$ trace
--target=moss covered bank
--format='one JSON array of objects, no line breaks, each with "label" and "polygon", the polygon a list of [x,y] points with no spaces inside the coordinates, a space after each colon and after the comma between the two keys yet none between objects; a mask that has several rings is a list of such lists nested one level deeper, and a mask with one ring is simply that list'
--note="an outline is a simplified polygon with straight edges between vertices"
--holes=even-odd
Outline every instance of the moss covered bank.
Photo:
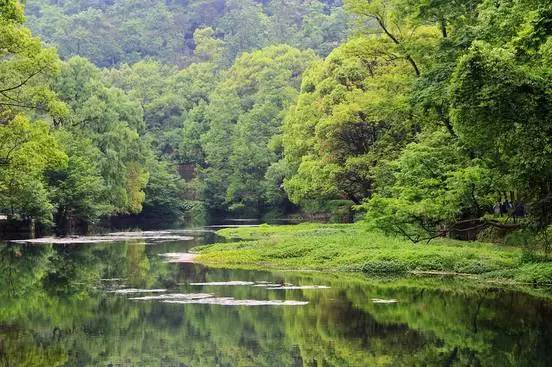
[{"label": "moss covered bank", "polygon": [[231,228],[220,230],[218,235],[235,241],[202,246],[194,249],[199,255],[196,261],[212,267],[301,270],[313,270],[347,272],[360,272],[372,275],[405,275],[413,273],[430,274],[453,274],[478,278],[492,281],[540,284],[552,284],[552,262],[537,256],[529,256],[520,248],[477,242],[464,242],[445,239],[439,239],[427,244],[414,244],[400,238],[386,236],[370,230],[359,224],[347,225],[302,224],[293,226],[268,226]]}]

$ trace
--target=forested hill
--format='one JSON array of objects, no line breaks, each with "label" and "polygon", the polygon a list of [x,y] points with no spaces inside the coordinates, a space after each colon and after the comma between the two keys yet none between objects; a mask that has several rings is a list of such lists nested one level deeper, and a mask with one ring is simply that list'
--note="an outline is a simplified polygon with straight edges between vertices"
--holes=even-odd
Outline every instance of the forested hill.
[{"label": "forested hill", "polygon": [[66,230],[104,218],[132,215],[146,220],[157,219],[165,226],[172,220],[239,216],[271,217],[299,213],[350,221],[352,212],[378,228],[419,241],[455,232],[468,238],[482,231],[494,237],[516,229],[520,236],[542,236],[552,221],[552,3],[539,0],[475,0],[471,1],[407,0],[348,0],[341,2],[296,0],[98,1],[29,1],[25,8],[15,0],[0,2],[0,212],[12,218],[31,219]]},{"label": "forested hill", "polygon": [[85,57],[98,66],[111,67],[123,63],[134,63],[146,58],[152,58],[164,63],[182,67],[191,64],[196,46],[193,35],[197,28],[212,27],[217,38],[225,42],[223,57],[225,65],[231,65],[237,55],[273,44],[285,43],[294,47],[312,49],[325,56],[346,37],[346,17],[340,1],[328,0],[315,1],[293,0],[172,0],[161,1],[151,0],[100,0],[96,1],[76,0],[37,0],[27,2],[26,13],[29,27],[45,41],[56,45],[59,53],[63,58],[77,55]]},{"label": "forested hill", "polygon": [[346,39],[348,33],[347,16],[340,2],[288,0],[257,1],[219,0],[173,1],[34,1],[24,4],[16,0],[1,1],[0,76],[0,215],[12,220],[33,221],[44,227],[53,227],[60,233],[78,231],[103,219],[130,216],[132,220],[167,226],[176,221],[202,221],[226,215],[261,215],[272,209],[285,214],[289,205],[279,173],[266,179],[268,169],[282,158],[282,147],[278,142],[285,113],[297,97],[303,73],[313,61],[325,56]]}]

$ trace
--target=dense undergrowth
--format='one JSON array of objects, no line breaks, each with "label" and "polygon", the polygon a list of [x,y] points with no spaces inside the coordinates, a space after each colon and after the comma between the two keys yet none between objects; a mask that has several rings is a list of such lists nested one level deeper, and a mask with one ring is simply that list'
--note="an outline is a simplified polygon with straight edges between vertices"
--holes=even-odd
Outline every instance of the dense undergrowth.
[{"label": "dense undergrowth", "polygon": [[199,254],[198,261],[207,265],[216,267],[261,268],[350,272],[360,272],[372,275],[405,275],[418,272],[454,273],[503,282],[543,284],[552,284],[552,262],[534,255],[530,256],[520,248],[479,242],[464,242],[446,239],[439,239],[427,244],[414,244],[397,237],[390,237],[370,230],[358,224],[348,225],[301,224],[294,226],[269,226],[233,228],[223,229],[217,233],[223,238],[236,240],[229,243],[220,243],[199,247],[195,249]]}]

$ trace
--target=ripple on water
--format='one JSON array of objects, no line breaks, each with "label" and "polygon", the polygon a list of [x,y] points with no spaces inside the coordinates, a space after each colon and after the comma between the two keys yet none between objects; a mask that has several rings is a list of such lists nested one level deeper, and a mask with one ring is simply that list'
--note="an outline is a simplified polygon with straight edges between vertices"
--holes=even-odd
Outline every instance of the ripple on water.
[{"label": "ripple on water", "polygon": [[257,306],[303,306],[308,304],[309,302],[305,301],[279,300],[237,300],[232,297],[214,297],[210,298],[206,298],[189,300],[168,300],[162,301],[163,303],[182,304],[205,304],[210,305],[233,306],[250,306],[248,307]]},{"label": "ripple on water", "polygon": [[248,286],[255,285],[255,283],[254,282],[246,281],[223,281],[219,282],[207,282],[189,283],[189,285],[194,286]]},{"label": "ripple on water", "polygon": [[329,286],[319,285],[306,285],[304,286],[285,286],[269,287],[266,289],[271,290],[305,290],[324,289],[330,289],[330,287]]},{"label": "ripple on water", "polygon": [[138,301],[161,301],[162,303],[181,304],[199,304],[210,305],[233,306],[246,306],[250,307],[257,306],[303,306],[308,304],[309,302],[305,301],[285,300],[262,300],[240,299],[236,299],[233,297],[217,297],[212,294],[206,293],[176,293],[172,294],[167,294],[128,298],[129,300]]},{"label": "ripple on water", "polygon": [[175,294],[165,294],[161,295],[149,296],[129,298],[129,300],[138,300],[142,301],[157,300],[163,301],[164,300],[194,300],[214,297],[214,295],[205,293],[199,293],[183,294],[177,293]]},{"label": "ripple on water", "polygon": [[268,288],[273,287],[280,287],[281,285],[282,284],[274,283],[263,283],[259,284],[255,284],[254,287],[264,287]]},{"label": "ripple on water", "polygon": [[159,254],[159,256],[166,258],[168,263],[193,263],[197,255],[190,253],[166,253],[162,254]]},{"label": "ripple on water", "polygon": [[376,304],[394,304],[399,302],[395,299],[383,299],[375,298],[371,300],[373,301],[372,302]]},{"label": "ripple on water", "polygon": [[194,237],[160,231],[161,232],[120,232],[94,236],[80,236],[58,237],[46,237],[34,239],[16,240],[9,241],[10,243],[19,244],[97,244],[113,242],[120,242],[134,240],[144,240],[153,242],[189,241],[194,239]]},{"label": "ripple on water", "polygon": [[128,294],[147,293],[163,293],[168,291],[165,289],[135,289],[131,288],[133,289],[120,289],[108,291],[108,293],[121,294]]}]

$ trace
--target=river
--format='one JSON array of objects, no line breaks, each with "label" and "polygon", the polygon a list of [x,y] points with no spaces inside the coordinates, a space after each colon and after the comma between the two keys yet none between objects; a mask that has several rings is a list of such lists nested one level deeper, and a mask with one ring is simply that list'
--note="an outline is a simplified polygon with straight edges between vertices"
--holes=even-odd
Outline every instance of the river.
[{"label": "river", "polygon": [[66,240],[61,243],[16,243],[0,245],[0,366],[317,366],[552,366],[552,299],[546,292],[526,292],[459,279],[370,279],[360,275],[305,272],[209,269],[197,264],[177,262],[189,248],[212,241],[214,234],[208,230],[124,234],[104,238]]}]

